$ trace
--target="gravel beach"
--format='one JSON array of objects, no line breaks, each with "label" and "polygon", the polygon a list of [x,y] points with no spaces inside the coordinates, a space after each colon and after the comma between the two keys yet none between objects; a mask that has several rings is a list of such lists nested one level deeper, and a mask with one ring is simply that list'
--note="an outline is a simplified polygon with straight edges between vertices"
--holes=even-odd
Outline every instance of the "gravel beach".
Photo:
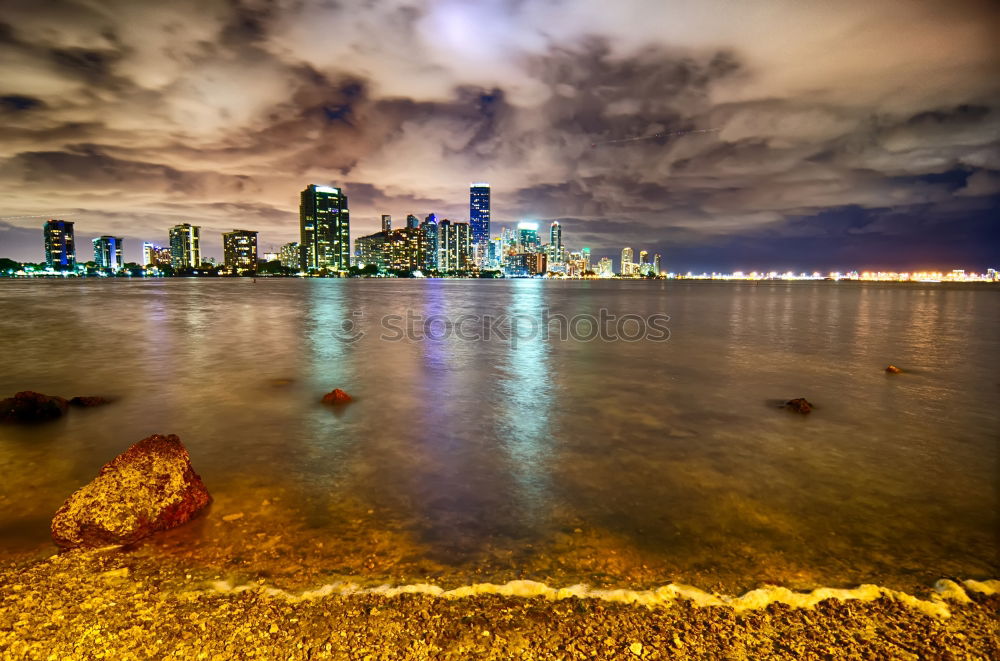
[{"label": "gravel beach", "polygon": [[167,560],[162,562],[114,550],[73,552],[38,561],[11,563],[0,571],[0,652],[5,659],[218,659],[241,658],[284,659],[818,659],[1000,659],[1000,596],[969,592],[970,602],[948,601],[949,617],[935,617],[889,596],[869,601],[823,601],[813,608],[794,608],[780,603],[741,612],[726,606],[701,607],[682,599],[667,607],[652,608],[589,598],[556,600],[483,594],[455,599],[411,593],[394,596],[364,593],[293,600],[258,587],[235,593],[212,590],[212,576]]}]

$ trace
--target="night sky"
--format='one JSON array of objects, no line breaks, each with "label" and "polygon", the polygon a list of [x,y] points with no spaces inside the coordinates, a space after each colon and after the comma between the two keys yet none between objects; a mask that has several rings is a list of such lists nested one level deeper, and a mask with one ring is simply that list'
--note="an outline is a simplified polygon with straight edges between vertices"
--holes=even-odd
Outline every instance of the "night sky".
[{"label": "night sky", "polygon": [[[569,248],[589,245],[594,255],[618,257],[623,246],[663,253],[665,270],[908,268],[1000,267],[1000,11],[993,1],[841,0],[836,2],[671,0],[281,1],[3,0],[0,17],[0,256],[40,262],[42,218],[18,218],[33,215],[76,220],[80,259],[89,259],[89,238],[103,233],[125,236],[128,261],[140,261],[141,241],[166,242],[167,227],[184,221],[203,225],[203,253],[221,257],[221,232],[237,227],[259,231],[262,250],[298,239],[297,194],[308,183],[342,186],[350,198],[353,238],[377,230],[381,212],[401,223],[407,213],[468,220],[468,183],[492,183],[494,224],[560,220]],[[630,142],[599,143],[675,130],[712,128],[719,131]]]}]

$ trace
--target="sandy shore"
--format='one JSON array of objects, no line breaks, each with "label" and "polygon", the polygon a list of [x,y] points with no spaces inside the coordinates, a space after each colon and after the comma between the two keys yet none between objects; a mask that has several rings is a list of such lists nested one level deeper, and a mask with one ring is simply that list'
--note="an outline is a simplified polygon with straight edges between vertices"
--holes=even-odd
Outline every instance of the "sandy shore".
[{"label": "sandy shore", "polygon": [[172,563],[110,550],[102,552],[69,553],[42,561],[6,566],[0,573],[0,651],[5,659],[173,658],[194,659],[262,658],[271,659],[722,659],[812,658],[977,659],[1000,658],[1000,597],[969,592],[970,602],[948,601],[948,617],[935,616],[888,596],[870,601],[824,601],[812,608],[795,608],[778,603],[740,613],[728,606],[703,607],[682,599],[667,607],[650,608],[592,598],[553,600],[484,594],[454,599],[420,594],[389,596],[378,594],[329,595],[299,600],[257,589],[222,593],[213,588],[213,576]]}]

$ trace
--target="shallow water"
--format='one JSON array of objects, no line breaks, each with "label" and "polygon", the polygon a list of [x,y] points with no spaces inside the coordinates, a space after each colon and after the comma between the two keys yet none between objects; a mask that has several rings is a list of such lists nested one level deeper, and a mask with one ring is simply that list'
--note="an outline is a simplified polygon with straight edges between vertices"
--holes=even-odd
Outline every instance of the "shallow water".
[{"label": "shallow water", "polygon": [[[153,281],[0,281],[0,382],[6,395],[25,389],[64,395],[100,394],[119,398],[112,406],[76,412],[43,427],[0,429],[0,545],[6,553],[48,552],[47,523],[60,503],[120,450],[151,433],[176,433],[217,501],[202,520],[152,541],[140,553],[170,553],[232,572],[354,575],[454,581],[528,579],[653,586],[673,580],[734,591],[772,582],[802,589],[872,582],[889,586],[926,585],[943,576],[986,578],[998,576],[998,422],[1000,310],[997,288],[821,283],[578,282],[435,280],[174,280]],[[613,314],[670,315],[667,342],[433,339],[392,341],[381,338],[383,315],[412,313],[456,319],[461,314],[597,314],[601,307]],[[317,400],[335,386],[349,391],[356,401],[336,411]],[[775,406],[791,397],[806,397],[817,406],[810,416],[796,416]],[[365,335],[345,342],[346,318]],[[888,362],[905,368],[899,376],[882,372]]]}]

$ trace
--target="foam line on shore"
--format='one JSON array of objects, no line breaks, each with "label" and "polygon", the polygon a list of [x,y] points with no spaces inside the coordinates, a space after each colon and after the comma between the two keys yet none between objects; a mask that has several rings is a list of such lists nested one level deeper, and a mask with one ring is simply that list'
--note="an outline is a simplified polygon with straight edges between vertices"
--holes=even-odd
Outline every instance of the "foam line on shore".
[{"label": "foam line on shore", "polygon": [[826,599],[868,601],[887,597],[928,615],[944,618],[950,616],[949,602],[970,603],[969,591],[989,595],[1000,593],[1000,580],[975,581],[967,579],[960,584],[950,579],[941,579],[935,585],[929,599],[921,599],[900,591],[867,583],[851,589],[819,588],[807,593],[796,592],[784,587],[768,587],[752,590],[739,596],[723,595],[704,591],[693,586],[670,584],[652,590],[596,589],[580,584],[558,589],[532,580],[516,580],[503,584],[479,583],[446,590],[437,585],[424,583],[398,586],[382,585],[368,588],[349,581],[326,584],[318,588],[296,593],[277,588],[253,584],[237,586],[228,581],[214,581],[210,583],[210,591],[221,594],[235,594],[252,591],[293,602],[331,597],[349,597],[353,595],[366,594],[394,597],[405,594],[420,594],[447,599],[459,599],[483,595],[495,595],[526,598],[543,597],[552,601],[574,598],[656,607],[668,607],[680,600],[688,601],[699,607],[729,607],[738,613],[764,608],[773,603],[781,603],[796,608],[810,609]]}]

